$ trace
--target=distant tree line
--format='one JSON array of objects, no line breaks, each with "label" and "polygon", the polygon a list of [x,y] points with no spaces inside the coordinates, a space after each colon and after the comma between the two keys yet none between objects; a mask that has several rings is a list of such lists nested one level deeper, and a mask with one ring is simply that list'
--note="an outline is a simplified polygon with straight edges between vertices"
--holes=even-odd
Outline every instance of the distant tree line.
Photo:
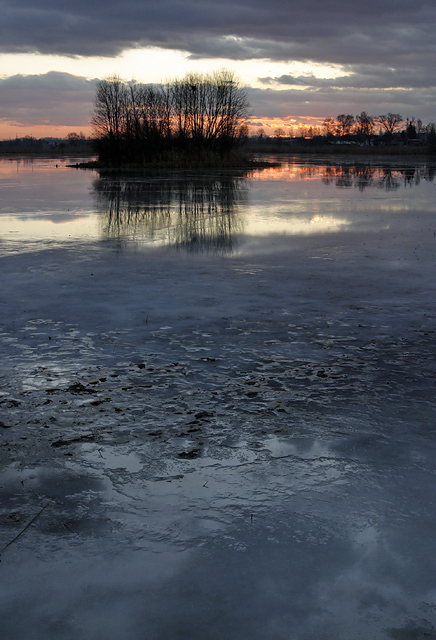
[{"label": "distant tree line", "polygon": [[184,78],[153,85],[126,81],[117,76],[98,81],[92,123],[96,139],[96,145],[100,160],[115,164],[137,163],[142,164],[157,158],[167,158],[172,155],[187,156],[211,153],[223,156],[235,148],[246,133],[245,119],[248,112],[247,94],[231,70],[220,70],[209,74],[189,73]]},{"label": "distant tree line", "polygon": [[386,139],[390,139],[394,134],[403,133],[406,139],[417,139],[424,134],[435,135],[435,126],[432,122],[428,125],[424,125],[422,120],[413,118],[404,120],[401,114],[389,112],[375,117],[370,115],[363,110],[360,115],[341,114],[337,116],[336,120],[329,117],[324,120],[322,129],[325,136],[348,136],[352,135],[368,139],[376,135],[384,136]]},{"label": "distant tree line", "polygon": [[[413,140],[436,143],[436,127],[434,123],[424,124],[422,120],[413,118],[404,120],[400,113],[390,113],[377,116],[371,116],[363,110],[359,115],[343,114],[338,115],[336,119],[330,116],[325,118],[321,126],[311,126],[303,125],[292,131],[292,137],[312,138],[323,137],[330,140],[337,139],[353,139],[361,142],[374,143],[381,141],[389,142],[398,137],[405,142]],[[275,138],[281,138],[286,135],[283,127],[279,127],[274,132]],[[259,138],[264,136],[265,131],[261,130]]]}]

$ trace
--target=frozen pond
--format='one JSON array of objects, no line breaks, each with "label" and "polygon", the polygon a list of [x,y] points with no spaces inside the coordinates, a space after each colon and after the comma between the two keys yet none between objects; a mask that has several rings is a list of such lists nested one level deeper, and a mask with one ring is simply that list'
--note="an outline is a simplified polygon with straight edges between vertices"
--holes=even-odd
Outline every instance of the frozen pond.
[{"label": "frozen pond", "polygon": [[304,157],[252,175],[221,173],[124,178],[68,168],[58,160],[0,160],[0,323],[1,345],[0,376],[0,635],[2,640],[409,640],[436,639],[436,342],[436,164],[375,162],[372,166]]}]

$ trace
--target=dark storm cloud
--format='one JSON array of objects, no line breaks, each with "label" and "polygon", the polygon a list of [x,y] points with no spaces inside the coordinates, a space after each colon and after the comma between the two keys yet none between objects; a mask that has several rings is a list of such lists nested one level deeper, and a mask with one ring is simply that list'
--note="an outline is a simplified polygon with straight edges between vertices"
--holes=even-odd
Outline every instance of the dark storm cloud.
[{"label": "dark storm cloud", "polygon": [[295,116],[319,118],[329,116],[336,117],[341,113],[358,114],[366,110],[370,115],[375,116],[391,111],[398,112],[405,118],[420,118],[426,123],[436,121],[435,105],[436,101],[436,92],[434,88],[413,90],[392,88],[386,89],[373,89],[369,90],[350,88],[340,89],[326,85],[321,88],[295,89],[295,88],[277,91],[272,89],[249,89],[248,93],[251,104],[256,106],[252,111],[258,118],[285,117],[291,114]]},{"label": "dark storm cloud", "polygon": [[[435,0],[417,0],[412,4],[405,0],[368,0],[364,3],[336,0],[217,0],[152,0],[74,0],[0,0],[0,52],[35,52],[76,56],[112,56],[126,49],[153,45],[186,51],[192,59],[208,58],[226,58],[235,62],[246,59],[266,59],[289,62],[296,61],[335,65],[341,68],[341,76],[335,79],[323,79],[307,75],[262,78],[265,90],[250,90],[252,112],[261,117],[294,114],[320,116],[348,113],[393,111],[435,121],[436,83],[434,79],[436,8]],[[92,110],[94,85],[86,80],[63,74],[47,74],[39,76],[17,77],[0,81],[1,117],[26,118],[60,123],[62,110],[67,119],[82,118]],[[24,96],[32,96],[27,105]],[[75,93],[69,88],[77,84]]]},{"label": "dark storm cloud", "polygon": [[393,87],[400,88],[429,88],[429,82],[436,85],[436,80],[432,82],[432,78],[423,70],[406,69],[396,70],[380,65],[367,66],[363,65],[349,66],[349,72],[345,67],[345,74],[335,78],[318,78],[311,74],[297,76],[285,75],[278,77],[268,77],[259,79],[264,85],[274,88],[281,86],[287,86],[306,87],[312,89],[333,88],[340,89],[353,88],[357,90]]},{"label": "dark storm cloud", "polygon": [[0,52],[38,52],[74,55],[112,55],[133,46],[153,45],[186,50],[193,56],[217,56],[237,59],[266,57],[276,60],[307,60],[344,64],[383,62],[389,66],[407,65],[414,67],[419,64],[427,67],[434,56],[436,48],[434,29],[436,21],[436,6],[433,0],[417,0],[412,4],[405,0],[367,0],[364,4],[341,0],[272,0],[267,3],[262,0],[211,1],[207,0],[132,0],[125,2],[110,0],[75,0],[1,0]]},{"label": "dark storm cloud", "polygon": [[40,75],[17,75],[0,80],[0,115],[3,120],[14,122],[19,126],[48,124],[56,126],[61,125],[80,127],[85,126],[89,123],[95,91],[96,81],[91,81],[65,73],[54,72]]}]

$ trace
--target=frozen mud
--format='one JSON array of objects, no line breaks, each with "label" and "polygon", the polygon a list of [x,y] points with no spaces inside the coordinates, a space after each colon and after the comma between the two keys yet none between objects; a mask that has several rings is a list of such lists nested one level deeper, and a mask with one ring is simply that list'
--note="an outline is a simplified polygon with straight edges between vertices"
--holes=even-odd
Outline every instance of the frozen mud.
[{"label": "frozen mud", "polygon": [[[14,174],[3,164],[0,185],[5,194],[0,217],[12,232],[1,237],[0,310],[0,441],[0,627],[3,640],[182,640],[436,639],[436,568],[435,293],[436,239],[435,184],[428,166],[366,168],[291,161],[282,168],[238,179],[176,180],[121,181],[36,162]],[[25,230],[24,220],[47,225],[39,240]],[[21,201],[23,188],[29,189],[26,207]],[[42,196],[33,201],[31,184]]]}]

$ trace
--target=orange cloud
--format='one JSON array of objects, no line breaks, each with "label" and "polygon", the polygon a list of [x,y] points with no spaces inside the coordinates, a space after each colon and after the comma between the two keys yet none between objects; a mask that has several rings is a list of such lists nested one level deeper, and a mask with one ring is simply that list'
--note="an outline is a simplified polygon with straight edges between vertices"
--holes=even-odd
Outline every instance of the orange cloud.
[{"label": "orange cloud", "polygon": [[278,117],[267,117],[261,118],[254,116],[250,116],[247,121],[251,134],[256,136],[256,130],[263,128],[266,135],[274,135],[274,131],[279,128],[283,129],[287,136],[297,135],[298,128],[302,126],[322,126],[324,118],[297,116],[287,116],[282,118]]}]

